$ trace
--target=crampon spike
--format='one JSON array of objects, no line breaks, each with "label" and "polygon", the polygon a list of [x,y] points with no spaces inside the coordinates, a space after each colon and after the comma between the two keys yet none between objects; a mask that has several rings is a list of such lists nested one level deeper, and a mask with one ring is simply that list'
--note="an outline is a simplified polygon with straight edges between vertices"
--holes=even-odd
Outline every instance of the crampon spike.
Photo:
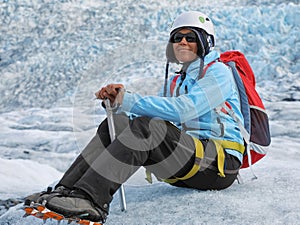
[{"label": "crampon spike", "polygon": [[48,219],[57,221],[57,225],[61,225],[61,221],[67,221],[68,224],[71,224],[72,222],[83,225],[102,225],[102,223],[90,221],[91,220],[83,219],[89,215],[88,213],[85,213],[78,216],[72,217],[65,217],[62,215],[51,210],[50,210],[45,206],[41,204],[35,202],[34,206],[26,206],[22,208],[25,212],[25,213],[23,217],[31,216],[30,215],[43,220],[43,224],[45,224]]}]

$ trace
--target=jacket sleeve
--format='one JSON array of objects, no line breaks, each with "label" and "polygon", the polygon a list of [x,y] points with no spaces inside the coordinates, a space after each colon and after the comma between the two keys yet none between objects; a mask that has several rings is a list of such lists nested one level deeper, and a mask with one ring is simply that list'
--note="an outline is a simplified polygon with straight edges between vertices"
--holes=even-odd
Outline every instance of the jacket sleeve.
[{"label": "jacket sleeve", "polygon": [[216,63],[209,67],[204,77],[189,87],[189,93],[174,97],[146,96],[144,97],[136,93],[125,93],[122,105],[121,110],[143,116],[156,117],[166,120],[181,123],[183,123],[206,114],[224,102],[232,93],[232,89],[233,82],[231,72],[223,63]]}]

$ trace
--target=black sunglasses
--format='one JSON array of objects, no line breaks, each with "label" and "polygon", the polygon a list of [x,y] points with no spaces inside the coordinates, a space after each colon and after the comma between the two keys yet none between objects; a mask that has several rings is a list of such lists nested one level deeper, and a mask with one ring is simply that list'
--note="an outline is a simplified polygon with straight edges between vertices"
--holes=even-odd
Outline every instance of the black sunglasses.
[{"label": "black sunglasses", "polygon": [[191,32],[184,34],[183,34],[179,32],[175,33],[172,39],[173,44],[174,43],[178,43],[181,42],[184,37],[186,41],[189,42],[197,42],[197,38],[195,33]]}]

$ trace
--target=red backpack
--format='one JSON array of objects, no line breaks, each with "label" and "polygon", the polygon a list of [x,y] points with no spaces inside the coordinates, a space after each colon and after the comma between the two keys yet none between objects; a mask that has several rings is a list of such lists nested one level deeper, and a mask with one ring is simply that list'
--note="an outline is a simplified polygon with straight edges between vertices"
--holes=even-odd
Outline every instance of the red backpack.
[{"label": "red backpack", "polygon": [[271,141],[268,116],[265,109],[264,105],[260,97],[255,88],[256,84],[255,77],[253,72],[246,58],[241,52],[237,51],[228,51],[221,54],[220,61],[224,63],[230,67],[233,73],[238,89],[240,97],[241,105],[241,109],[244,119],[244,127],[248,134],[248,136],[242,133],[247,146],[247,151],[246,151],[243,159],[242,168],[246,168],[255,163],[259,160],[264,157],[266,153],[260,146],[268,146]]},{"label": "red backpack", "polygon": [[[245,151],[241,168],[246,168],[255,163],[266,155],[266,151],[260,147],[269,145],[271,141],[269,127],[269,122],[267,113],[260,97],[255,88],[256,83],[254,74],[245,56],[240,51],[226,51],[220,55],[220,59],[219,60],[231,68],[239,93],[241,105],[241,111],[244,118],[243,124],[235,115],[227,101],[223,105],[221,111],[230,114],[235,119],[238,124],[244,139],[247,151]],[[175,76],[172,81],[170,89],[172,94],[178,76]],[[203,77],[209,66],[210,66],[217,61],[213,61],[204,68]]]}]

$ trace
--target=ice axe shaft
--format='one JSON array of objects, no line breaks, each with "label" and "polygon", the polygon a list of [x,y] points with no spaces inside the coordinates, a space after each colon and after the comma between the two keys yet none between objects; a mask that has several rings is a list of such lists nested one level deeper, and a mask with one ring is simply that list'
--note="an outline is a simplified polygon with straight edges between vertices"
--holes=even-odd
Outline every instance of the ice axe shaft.
[{"label": "ice axe shaft", "polygon": [[[109,133],[111,140],[112,143],[116,137],[115,127],[114,122],[113,114],[113,110],[111,106],[110,101],[109,99],[105,99],[104,102],[106,109],[107,119],[108,123]],[[121,210],[124,211],[126,211],[126,204],[125,193],[123,184],[122,184],[119,189],[120,199]]]}]

